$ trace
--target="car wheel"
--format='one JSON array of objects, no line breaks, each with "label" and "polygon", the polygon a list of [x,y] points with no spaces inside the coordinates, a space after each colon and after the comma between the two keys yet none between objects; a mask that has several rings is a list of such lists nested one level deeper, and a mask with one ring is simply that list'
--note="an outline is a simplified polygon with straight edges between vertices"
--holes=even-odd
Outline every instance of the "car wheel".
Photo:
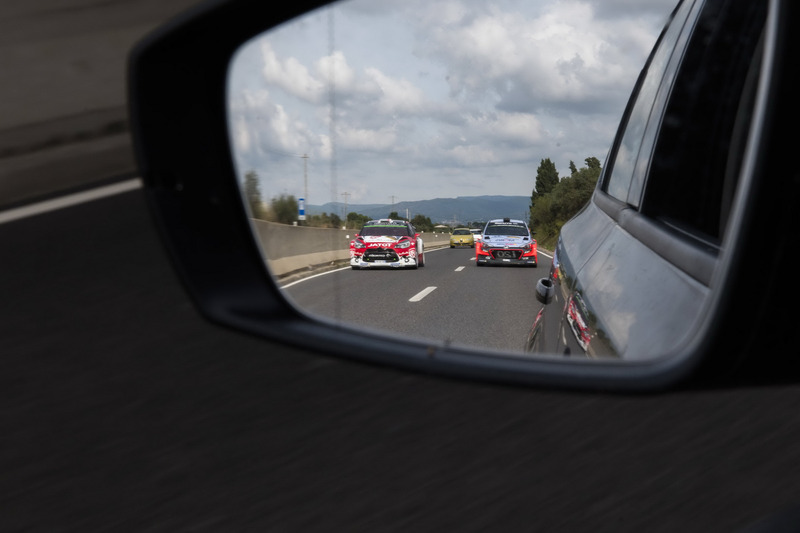
[{"label": "car wheel", "polygon": [[418,266],[420,267],[424,267],[425,265],[424,253],[418,256]]},{"label": "car wheel", "polygon": [[354,270],[359,270],[360,268],[361,267],[351,265],[351,269]]}]

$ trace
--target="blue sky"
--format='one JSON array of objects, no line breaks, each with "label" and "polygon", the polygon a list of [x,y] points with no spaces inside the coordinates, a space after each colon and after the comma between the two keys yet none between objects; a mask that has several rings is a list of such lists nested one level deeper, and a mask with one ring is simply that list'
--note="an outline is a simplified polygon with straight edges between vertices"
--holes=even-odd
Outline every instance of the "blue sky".
[{"label": "blue sky", "polygon": [[318,10],[261,35],[244,45],[233,59],[229,74],[229,132],[239,173],[256,170],[265,199],[284,193],[302,197],[312,204],[347,200],[350,204],[379,203],[486,194],[530,195],[540,160],[550,157],[562,176],[568,174],[570,161],[581,167],[588,156],[603,161],[638,73],[674,5],[676,0],[533,0],[529,1],[417,0],[351,0]]}]

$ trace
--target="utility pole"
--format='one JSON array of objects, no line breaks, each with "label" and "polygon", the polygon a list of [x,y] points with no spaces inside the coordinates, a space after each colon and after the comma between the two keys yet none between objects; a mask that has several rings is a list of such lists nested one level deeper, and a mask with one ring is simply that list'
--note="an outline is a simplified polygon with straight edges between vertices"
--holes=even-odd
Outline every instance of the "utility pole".
[{"label": "utility pole", "polygon": [[304,194],[305,202],[308,203],[308,190],[307,167],[307,162],[308,158],[307,154],[302,154],[304,155],[300,157],[305,160],[304,161]]},{"label": "utility pole", "polygon": [[344,206],[344,214],[343,219],[345,220],[345,224],[346,224],[347,218],[347,212],[348,198],[350,194],[349,192],[344,192],[340,194],[344,197],[345,197]]},{"label": "utility pole", "polygon": [[300,225],[306,225],[306,217],[305,213],[306,205],[308,205],[308,190],[307,167],[307,161],[308,157],[306,153],[299,157],[304,158],[304,191],[303,196],[300,200],[300,212],[299,221]]}]

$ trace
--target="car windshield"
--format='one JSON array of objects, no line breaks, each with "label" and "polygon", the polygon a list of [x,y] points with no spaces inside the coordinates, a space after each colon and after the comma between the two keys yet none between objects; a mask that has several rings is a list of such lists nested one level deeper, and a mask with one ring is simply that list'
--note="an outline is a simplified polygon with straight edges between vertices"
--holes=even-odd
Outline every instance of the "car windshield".
[{"label": "car windshield", "polygon": [[373,226],[365,226],[360,233],[361,236],[394,236],[398,237],[411,235],[407,227],[399,225],[375,225]]},{"label": "car windshield", "polygon": [[471,234],[469,230],[462,230],[458,229],[453,232],[454,235],[469,235]]},{"label": "car windshield", "polygon": [[484,234],[487,235],[526,236],[530,234],[525,226],[514,224],[491,224],[486,227]]}]

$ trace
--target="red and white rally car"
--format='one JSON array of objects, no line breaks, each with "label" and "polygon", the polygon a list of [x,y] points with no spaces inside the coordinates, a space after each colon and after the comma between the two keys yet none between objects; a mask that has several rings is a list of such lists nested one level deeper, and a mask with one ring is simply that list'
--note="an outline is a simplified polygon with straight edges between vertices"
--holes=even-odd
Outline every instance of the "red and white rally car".
[{"label": "red and white rally car", "polygon": [[350,262],[352,269],[384,267],[395,268],[400,268],[404,267],[415,268],[424,266],[424,253],[423,242],[413,226],[408,221],[385,219],[368,221],[350,243]]}]

